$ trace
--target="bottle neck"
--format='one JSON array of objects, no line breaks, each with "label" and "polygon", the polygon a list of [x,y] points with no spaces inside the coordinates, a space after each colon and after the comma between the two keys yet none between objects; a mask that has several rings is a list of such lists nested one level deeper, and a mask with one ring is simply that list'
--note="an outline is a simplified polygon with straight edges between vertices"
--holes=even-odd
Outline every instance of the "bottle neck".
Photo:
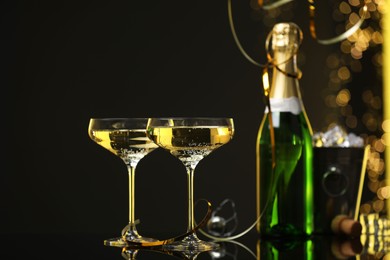
[{"label": "bottle neck", "polygon": [[[297,75],[298,71],[296,63],[296,54],[292,58],[289,52],[275,52],[274,59],[276,64],[280,70],[274,67],[273,72],[273,78],[271,86],[270,96],[270,104],[272,112],[288,112],[297,115],[303,112],[305,115],[305,111],[300,92],[299,86],[299,82],[298,78],[286,75],[288,73],[293,75]],[[268,111],[268,108],[265,109]]]},{"label": "bottle neck", "polygon": [[299,87],[299,82],[297,78],[286,75],[286,73],[294,75],[298,75],[298,69],[296,63],[297,57],[295,55],[280,51],[276,51],[274,54],[275,63],[281,71],[279,71],[275,66],[273,69],[273,73],[271,87],[270,98],[277,99],[285,99],[289,98],[294,97],[301,99]]}]

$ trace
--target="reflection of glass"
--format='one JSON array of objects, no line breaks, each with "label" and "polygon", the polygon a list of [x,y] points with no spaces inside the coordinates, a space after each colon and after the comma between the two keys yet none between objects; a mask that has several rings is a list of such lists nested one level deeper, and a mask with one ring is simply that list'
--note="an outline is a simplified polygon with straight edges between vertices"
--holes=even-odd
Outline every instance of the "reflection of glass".
[{"label": "reflection of glass", "polygon": [[[163,248],[159,247],[146,247],[134,245],[135,246],[132,245],[127,247],[123,247],[121,251],[121,255],[124,259],[129,260],[135,260],[138,258],[138,254],[141,253],[142,255],[143,256],[139,259],[179,259],[196,260],[197,258],[202,252],[199,252],[195,254],[188,256],[184,254],[181,254],[184,252],[174,251],[164,250]],[[148,258],[147,256],[148,254],[149,256]],[[205,258],[208,259],[210,258]]]},{"label": "reflection of glass", "polygon": [[255,253],[249,248],[245,244],[232,240],[228,241],[218,243],[219,245],[218,249],[212,250],[205,252],[197,252],[196,254],[190,255],[182,254],[185,252],[165,250],[164,248],[158,246],[156,247],[146,247],[135,245],[131,245],[127,247],[123,247],[121,250],[121,256],[125,259],[129,260],[142,259],[184,259],[193,260],[198,259],[201,254],[205,254],[203,258],[201,255],[200,259],[208,259],[215,260],[220,259],[227,260],[250,259],[257,259]]},{"label": "reflection of glass", "polygon": [[[152,118],[148,120],[147,131],[148,136],[158,145],[169,152],[183,163],[186,168],[188,177],[188,224],[187,231],[189,232],[194,229],[195,225],[194,214],[193,210],[194,206],[193,195],[193,178],[195,168],[200,161],[214,150],[227,143],[233,138],[234,130],[233,119],[229,118]],[[164,246],[168,250],[198,252],[212,250],[218,248],[217,244],[200,240],[194,232],[183,239]]]},{"label": "reflection of glass", "polygon": [[[222,243],[220,243],[220,248],[217,250],[215,250],[208,252],[212,260],[221,259],[237,260],[238,259],[257,259],[256,255],[253,251],[243,244],[239,242],[232,240],[228,241],[226,241]],[[243,251],[240,253],[246,252],[246,254],[239,255],[239,251]]]},{"label": "reflection of glass", "polygon": [[124,247],[121,254],[124,259],[131,260],[135,260],[138,253],[140,249],[136,248],[130,248]]},{"label": "reflection of glass", "polygon": [[92,118],[90,120],[88,132],[91,139],[123,160],[127,167],[129,176],[129,224],[125,228],[121,237],[110,239],[105,241],[105,245],[118,246],[126,246],[126,241],[137,242],[145,242],[156,241],[155,239],[143,237],[139,235],[136,229],[135,212],[134,214],[135,202],[135,170],[138,163],[143,157],[158,147],[146,135],[146,130],[147,118],[104,118],[100,119]]}]

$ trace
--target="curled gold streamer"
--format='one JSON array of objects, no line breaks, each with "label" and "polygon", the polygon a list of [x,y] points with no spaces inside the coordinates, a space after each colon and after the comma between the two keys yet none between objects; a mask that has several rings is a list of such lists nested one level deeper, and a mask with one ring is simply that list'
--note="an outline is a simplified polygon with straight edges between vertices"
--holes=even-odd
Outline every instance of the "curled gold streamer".
[{"label": "curled gold streamer", "polygon": [[[139,242],[127,241],[124,235],[117,243],[115,243],[116,239],[114,238],[115,239],[106,240],[105,242],[106,246],[107,245],[126,248],[125,247],[139,248],[137,249],[146,248],[151,248],[158,247],[164,245],[169,244],[173,242],[181,240],[186,237],[196,232],[202,227],[206,224],[211,217],[212,211],[212,207],[210,202],[204,199],[200,201],[205,201],[207,204],[207,211],[205,216],[198,225],[195,226],[194,229],[190,230],[183,234],[175,237],[162,240],[160,240],[149,242]],[[107,240],[108,243],[106,243]]]},{"label": "curled gold streamer", "polygon": [[[228,15],[230,28],[235,42],[242,55],[250,62],[256,66],[263,67],[268,66],[257,62],[248,55],[242,46],[237,36],[237,35],[233,21],[232,9],[231,0],[228,0]],[[259,0],[261,1],[263,0]]]},{"label": "curled gold streamer", "polygon": [[[280,68],[279,66],[288,62],[293,58],[293,56],[297,54],[298,51],[298,47],[295,51],[289,58],[276,64],[269,50],[269,46],[271,41],[272,34],[272,30],[267,36],[265,43],[266,55],[267,55],[268,63],[267,61],[268,66],[266,67],[270,68],[274,67],[279,71],[285,75],[289,77],[300,79],[302,77],[302,73],[298,68],[298,73],[296,74],[289,73],[281,69]],[[299,45],[302,43],[303,39],[303,33],[301,29],[299,29]],[[263,76],[264,74],[264,69],[263,71]],[[264,80],[264,75],[263,78]]]},{"label": "curled gold streamer", "polygon": [[[262,0],[258,1],[260,7],[262,7],[262,9],[266,10],[270,10],[281,6],[287,3],[294,1],[295,0],[279,0],[272,2],[268,4],[264,4]],[[262,4],[259,3],[262,2]]]},{"label": "curled gold streamer", "polygon": [[[278,67],[278,65],[283,64],[289,61],[292,57],[289,59],[278,64],[273,63],[272,60],[273,60],[271,55],[269,52],[269,44],[271,36],[271,33],[268,34],[266,41],[266,54],[268,59],[267,63],[263,64],[260,63],[251,58],[246,52],[242,46],[240,41],[238,38],[235,28],[233,20],[232,9],[231,0],[228,0],[228,15],[230,28],[235,42],[238,48],[244,57],[250,62],[256,66],[263,68],[270,68],[274,66],[281,72],[287,76],[295,78],[301,78],[302,74],[300,71],[297,75],[290,74],[282,70]],[[258,0],[258,2],[259,6],[264,7],[263,0]],[[273,3],[274,8],[276,7],[275,4],[280,2],[281,3],[285,1],[283,0],[279,0]],[[303,38],[302,31],[300,31],[301,41]],[[272,4],[268,4],[269,7]],[[288,1],[292,1],[294,0],[290,0]]]},{"label": "curled gold streamer", "polygon": [[272,172],[274,171],[276,164],[276,147],[275,140],[274,127],[271,108],[270,99],[269,95],[271,90],[271,86],[269,85],[269,81],[268,68],[264,68],[263,71],[263,84],[264,92],[266,100],[266,105],[268,109],[268,114],[269,128],[270,134],[271,148],[271,152]]},{"label": "curled gold streamer", "polygon": [[[315,23],[315,12],[316,14],[315,0],[307,0],[309,5],[309,28],[310,34],[319,44],[326,45],[334,44],[341,41],[346,39],[353,34],[360,28],[364,21],[366,17],[368,10],[367,4],[367,0],[364,1],[364,4],[362,9],[363,11],[358,22],[357,22],[347,30],[343,33],[335,37],[324,39],[318,39],[316,30],[317,31]],[[229,22],[235,42],[238,47],[243,55],[253,64],[257,66],[263,67],[268,64],[263,65],[259,63],[254,60],[246,53],[237,37],[234,27],[232,16],[231,0],[228,0],[228,6]],[[258,4],[260,8],[268,11],[272,9],[277,8],[287,3],[294,1],[295,0],[280,0],[274,1],[270,3],[265,4],[263,0],[257,0]]]},{"label": "curled gold streamer", "polygon": [[346,31],[339,35],[331,38],[325,39],[319,39],[317,36],[315,22],[315,15],[316,9],[314,0],[308,0],[309,6],[309,25],[310,33],[313,39],[314,39],[319,43],[323,45],[328,45],[336,43],[346,39],[353,34],[360,28],[364,21],[368,10],[366,0],[363,7],[363,12],[358,21]]}]

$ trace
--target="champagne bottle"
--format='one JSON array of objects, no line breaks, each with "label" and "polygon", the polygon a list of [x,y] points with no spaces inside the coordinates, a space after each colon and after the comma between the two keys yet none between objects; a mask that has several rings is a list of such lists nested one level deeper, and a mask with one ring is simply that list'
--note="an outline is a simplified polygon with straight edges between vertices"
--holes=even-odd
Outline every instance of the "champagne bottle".
[{"label": "champagne bottle", "polygon": [[312,190],[313,176],[312,159],[313,155],[312,140],[312,129],[303,105],[299,87],[299,72],[296,62],[298,49],[302,39],[300,27],[293,23],[277,23],[271,32],[271,52],[273,68],[272,73],[272,81],[269,96],[270,111],[266,108],[259,130],[256,145],[257,216],[261,216],[257,229],[261,236],[273,238],[284,237],[298,238],[310,235],[313,230],[313,207]]}]

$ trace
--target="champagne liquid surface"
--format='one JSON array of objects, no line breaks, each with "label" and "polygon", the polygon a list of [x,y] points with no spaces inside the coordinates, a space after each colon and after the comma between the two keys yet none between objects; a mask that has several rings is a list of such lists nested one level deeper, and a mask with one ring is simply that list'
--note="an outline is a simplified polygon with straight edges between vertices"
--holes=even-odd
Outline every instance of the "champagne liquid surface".
[{"label": "champagne liquid surface", "polygon": [[122,130],[91,130],[91,136],[92,140],[111,152],[118,156],[127,163],[136,163],[140,160],[146,155],[158,147],[152,140],[147,137],[145,129],[141,129],[129,130],[126,129]]},{"label": "champagne liquid surface", "polygon": [[274,170],[272,167],[272,150],[270,140],[270,134],[267,115],[264,120],[257,146],[257,172],[259,180],[259,212],[263,213],[260,223],[260,233],[266,236],[276,237],[289,236],[305,236],[311,232],[313,223],[311,219],[312,213],[312,154],[311,133],[303,113],[297,115],[287,112],[281,112],[279,115],[279,126],[275,128],[276,164]]},{"label": "champagne liquid surface", "polygon": [[149,135],[153,141],[161,147],[169,151],[173,155],[182,161],[185,165],[194,167],[198,162],[214,150],[230,141],[233,134],[233,129],[228,127],[210,126],[182,127],[173,126],[175,127],[156,127],[148,129]]}]

